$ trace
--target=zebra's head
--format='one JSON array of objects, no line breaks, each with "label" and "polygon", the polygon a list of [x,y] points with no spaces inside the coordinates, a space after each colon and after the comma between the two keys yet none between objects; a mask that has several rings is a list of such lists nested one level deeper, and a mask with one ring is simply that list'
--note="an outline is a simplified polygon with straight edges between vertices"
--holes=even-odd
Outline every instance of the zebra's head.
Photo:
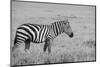
[{"label": "zebra's head", "polygon": [[70,37],[72,38],[74,35],[69,22],[67,21],[69,20],[65,20],[64,23],[64,28],[63,26],[64,30],[64,34],[65,33]]}]

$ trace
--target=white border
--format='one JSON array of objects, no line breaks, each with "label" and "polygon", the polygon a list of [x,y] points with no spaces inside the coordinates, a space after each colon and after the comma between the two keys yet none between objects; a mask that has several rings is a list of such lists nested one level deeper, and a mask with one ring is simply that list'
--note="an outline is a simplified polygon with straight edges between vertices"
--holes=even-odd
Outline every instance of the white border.
[{"label": "white border", "polygon": [[[0,67],[9,67],[10,61],[10,48],[9,50],[10,46],[10,0],[0,0]],[[99,2],[100,0],[36,0],[34,1],[48,2],[62,3],[81,4],[92,5],[96,5],[97,7],[97,62],[93,62],[79,63],[62,64],[45,65],[39,65],[39,66],[37,65],[37,67],[41,66],[39,67],[58,67],[56,66],[61,67],[67,67],[65,66],[70,67],[76,67],[74,66],[78,67],[82,66],[80,67],[89,67],[87,66],[92,67],[99,67],[100,61],[100,51],[99,53],[100,49],[100,40],[99,42],[100,38],[100,27],[99,29],[100,25],[99,27],[100,23],[100,2]],[[34,0],[27,0],[29,1],[33,1]],[[31,66],[26,66],[29,67],[33,67]]]}]

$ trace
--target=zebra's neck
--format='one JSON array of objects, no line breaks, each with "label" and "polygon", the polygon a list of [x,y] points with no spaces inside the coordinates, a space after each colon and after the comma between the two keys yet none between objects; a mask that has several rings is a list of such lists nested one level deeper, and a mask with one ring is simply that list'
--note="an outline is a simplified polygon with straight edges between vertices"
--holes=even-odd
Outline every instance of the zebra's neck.
[{"label": "zebra's neck", "polygon": [[60,22],[55,22],[51,25],[51,29],[52,29],[55,36],[57,36],[63,33],[64,32],[63,29],[63,24]]}]

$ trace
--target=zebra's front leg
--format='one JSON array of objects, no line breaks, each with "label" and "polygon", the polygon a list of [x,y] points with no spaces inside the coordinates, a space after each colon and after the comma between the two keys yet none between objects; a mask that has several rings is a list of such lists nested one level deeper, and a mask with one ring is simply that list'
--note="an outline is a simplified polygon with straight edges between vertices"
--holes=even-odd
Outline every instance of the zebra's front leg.
[{"label": "zebra's front leg", "polygon": [[50,39],[48,38],[46,38],[44,46],[44,52],[45,52],[49,45],[50,41]]},{"label": "zebra's front leg", "polygon": [[51,53],[51,47],[53,44],[53,39],[49,39],[48,44],[48,52]]},{"label": "zebra's front leg", "polygon": [[51,53],[51,41],[49,39],[48,44],[48,53]]},{"label": "zebra's front leg", "polygon": [[30,39],[26,39],[28,40],[25,40],[25,50],[24,48],[25,52],[27,52],[29,55],[30,53],[29,49],[30,47]]},{"label": "zebra's front leg", "polygon": [[48,40],[46,39],[45,41],[44,48],[43,49],[45,53],[48,46]]},{"label": "zebra's front leg", "polygon": [[48,37],[48,39],[46,39],[44,47],[44,53],[48,47],[48,53],[51,53],[51,41]]}]

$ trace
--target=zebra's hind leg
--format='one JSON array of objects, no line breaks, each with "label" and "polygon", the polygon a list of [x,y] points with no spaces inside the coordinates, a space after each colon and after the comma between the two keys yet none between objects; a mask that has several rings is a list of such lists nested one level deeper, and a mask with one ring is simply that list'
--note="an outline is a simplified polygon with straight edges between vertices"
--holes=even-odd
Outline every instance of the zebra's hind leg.
[{"label": "zebra's hind leg", "polygon": [[13,53],[15,49],[19,47],[18,46],[17,41],[18,43],[16,36],[14,40],[14,44],[12,48]]},{"label": "zebra's hind leg", "polygon": [[14,45],[12,48],[12,54],[13,58],[16,58],[18,56],[15,51],[15,50],[18,46],[19,45]]},{"label": "zebra's hind leg", "polygon": [[24,48],[25,52],[27,52],[29,55],[30,53],[29,49],[30,47],[30,39],[26,39],[25,42],[25,50]]},{"label": "zebra's hind leg", "polygon": [[18,46],[19,45],[14,45],[12,48],[13,53],[14,51]]}]

